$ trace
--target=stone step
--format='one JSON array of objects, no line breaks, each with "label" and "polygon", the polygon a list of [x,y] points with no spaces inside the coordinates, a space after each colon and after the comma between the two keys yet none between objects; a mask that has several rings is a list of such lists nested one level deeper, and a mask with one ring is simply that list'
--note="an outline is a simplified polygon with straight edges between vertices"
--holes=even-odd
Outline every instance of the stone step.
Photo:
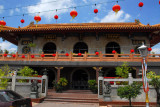
[{"label": "stone step", "polygon": [[62,98],[58,98],[60,99],[54,98],[47,98],[43,100],[45,101],[43,102],[68,102],[81,103],[99,103],[99,101],[97,100],[93,100],[79,99],[72,99],[64,98],[66,99]]},{"label": "stone step", "polygon": [[98,101],[98,98],[84,98],[72,97],[57,97],[51,96],[47,96],[46,100],[47,99],[60,99],[64,100],[62,99],[67,100],[65,99],[72,100],[87,100]]},{"label": "stone step", "polygon": [[73,93],[86,94],[94,94],[89,90],[66,90],[68,91],[63,91],[63,93]]}]

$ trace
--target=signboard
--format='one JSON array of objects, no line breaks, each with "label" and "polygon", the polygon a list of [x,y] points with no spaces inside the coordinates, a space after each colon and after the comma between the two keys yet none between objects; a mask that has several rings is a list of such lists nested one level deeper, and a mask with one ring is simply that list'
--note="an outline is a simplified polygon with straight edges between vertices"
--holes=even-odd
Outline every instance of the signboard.
[{"label": "signboard", "polygon": [[132,44],[135,45],[142,45],[142,41],[145,45],[145,40],[132,40]]},{"label": "signboard", "polygon": [[24,45],[28,45],[29,43],[33,43],[33,41],[31,40],[22,40],[22,43],[20,44]]},{"label": "signboard", "polygon": [[45,93],[45,81],[47,80],[43,79],[42,82],[42,93]]},{"label": "signboard", "polygon": [[119,39],[120,38],[120,34],[106,34],[106,38],[109,39]]},{"label": "signboard", "polygon": [[45,35],[44,38],[48,40],[56,40],[56,35],[51,34],[49,35]]},{"label": "signboard", "polygon": [[99,81],[99,95],[103,95],[103,87],[102,82],[104,81],[100,80]]}]

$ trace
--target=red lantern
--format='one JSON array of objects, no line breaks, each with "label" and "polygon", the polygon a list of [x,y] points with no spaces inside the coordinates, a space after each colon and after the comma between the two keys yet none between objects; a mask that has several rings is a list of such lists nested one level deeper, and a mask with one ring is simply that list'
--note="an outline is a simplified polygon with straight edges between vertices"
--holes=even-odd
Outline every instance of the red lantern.
[{"label": "red lantern", "polygon": [[78,56],[81,56],[83,54],[79,53],[78,52]]},{"label": "red lantern", "polygon": [[115,54],[117,52],[114,50],[113,49],[112,54]]},{"label": "red lantern", "polygon": [[0,23],[1,27],[5,26],[6,24],[7,23],[3,20],[1,20]]},{"label": "red lantern", "polygon": [[117,12],[120,11],[121,7],[118,5],[114,5],[112,8],[112,9],[115,13],[119,13]]},{"label": "red lantern", "polygon": [[21,19],[21,23],[24,23],[26,21],[23,19]]},{"label": "red lantern", "polygon": [[143,7],[144,3],[143,5],[143,2],[141,2],[137,5],[139,5],[139,7]]},{"label": "red lantern", "polygon": [[77,11],[73,10],[70,12],[70,16],[72,17],[73,20],[78,14]]},{"label": "red lantern", "polygon": [[7,57],[7,54],[4,54],[4,57]]},{"label": "red lantern", "polygon": [[99,55],[99,52],[95,52],[96,55]]},{"label": "red lantern", "polygon": [[57,55],[55,54],[51,55],[54,57]]},{"label": "red lantern", "polygon": [[133,53],[134,51],[134,49],[132,49],[131,48],[130,53]]},{"label": "red lantern", "polygon": [[148,51],[152,51],[152,48],[148,48]]},{"label": "red lantern", "polygon": [[67,53],[64,55],[69,56],[69,54]]},{"label": "red lantern", "polygon": [[159,4],[160,4],[160,0],[159,0]]},{"label": "red lantern", "polygon": [[41,53],[41,57],[44,57],[46,55],[42,54]]},{"label": "red lantern", "polygon": [[57,20],[58,19],[58,15],[56,15],[53,17]]},{"label": "red lantern", "polygon": [[16,57],[15,53],[14,55],[13,53],[12,57]]},{"label": "red lantern", "polygon": [[34,58],[36,56],[32,55],[31,54],[31,58]]},{"label": "red lantern", "polygon": [[22,58],[25,58],[25,55],[22,55]]},{"label": "red lantern", "polygon": [[37,16],[34,17],[34,20],[38,23],[40,20],[41,22],[41,17],[37,15]]},{"label": "red lantern", "polygon": [[94,9],[94,13],[97,14],[98,13],[98,9]]}]

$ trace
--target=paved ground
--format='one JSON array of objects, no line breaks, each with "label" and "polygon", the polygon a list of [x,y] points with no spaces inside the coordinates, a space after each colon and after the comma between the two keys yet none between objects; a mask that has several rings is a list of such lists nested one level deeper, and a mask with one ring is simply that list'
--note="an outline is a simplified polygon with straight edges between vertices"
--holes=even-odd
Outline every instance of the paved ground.
[{"label": "paved ground", "polygon": [[34,104],[33,107],[99,107],[99,104],[85,103],[71,103],[57,102],[42,102],[44,103]]}]

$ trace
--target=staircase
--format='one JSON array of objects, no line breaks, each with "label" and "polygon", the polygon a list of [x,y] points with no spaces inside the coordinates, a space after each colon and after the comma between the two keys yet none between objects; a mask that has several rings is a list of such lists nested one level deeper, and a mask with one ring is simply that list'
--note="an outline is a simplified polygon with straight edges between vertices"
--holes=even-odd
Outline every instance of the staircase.
[{"label": "staircase", "polygon": [[46,102],[67,102],[82,103],[99,103],[98,97],[97,96],[99,95],[95,94],[91,94],[93,93],[89,90],[71,90],[63,91],[63,93],[57,93],[54,91],[49,90],[48,95],[44,100]]}]

